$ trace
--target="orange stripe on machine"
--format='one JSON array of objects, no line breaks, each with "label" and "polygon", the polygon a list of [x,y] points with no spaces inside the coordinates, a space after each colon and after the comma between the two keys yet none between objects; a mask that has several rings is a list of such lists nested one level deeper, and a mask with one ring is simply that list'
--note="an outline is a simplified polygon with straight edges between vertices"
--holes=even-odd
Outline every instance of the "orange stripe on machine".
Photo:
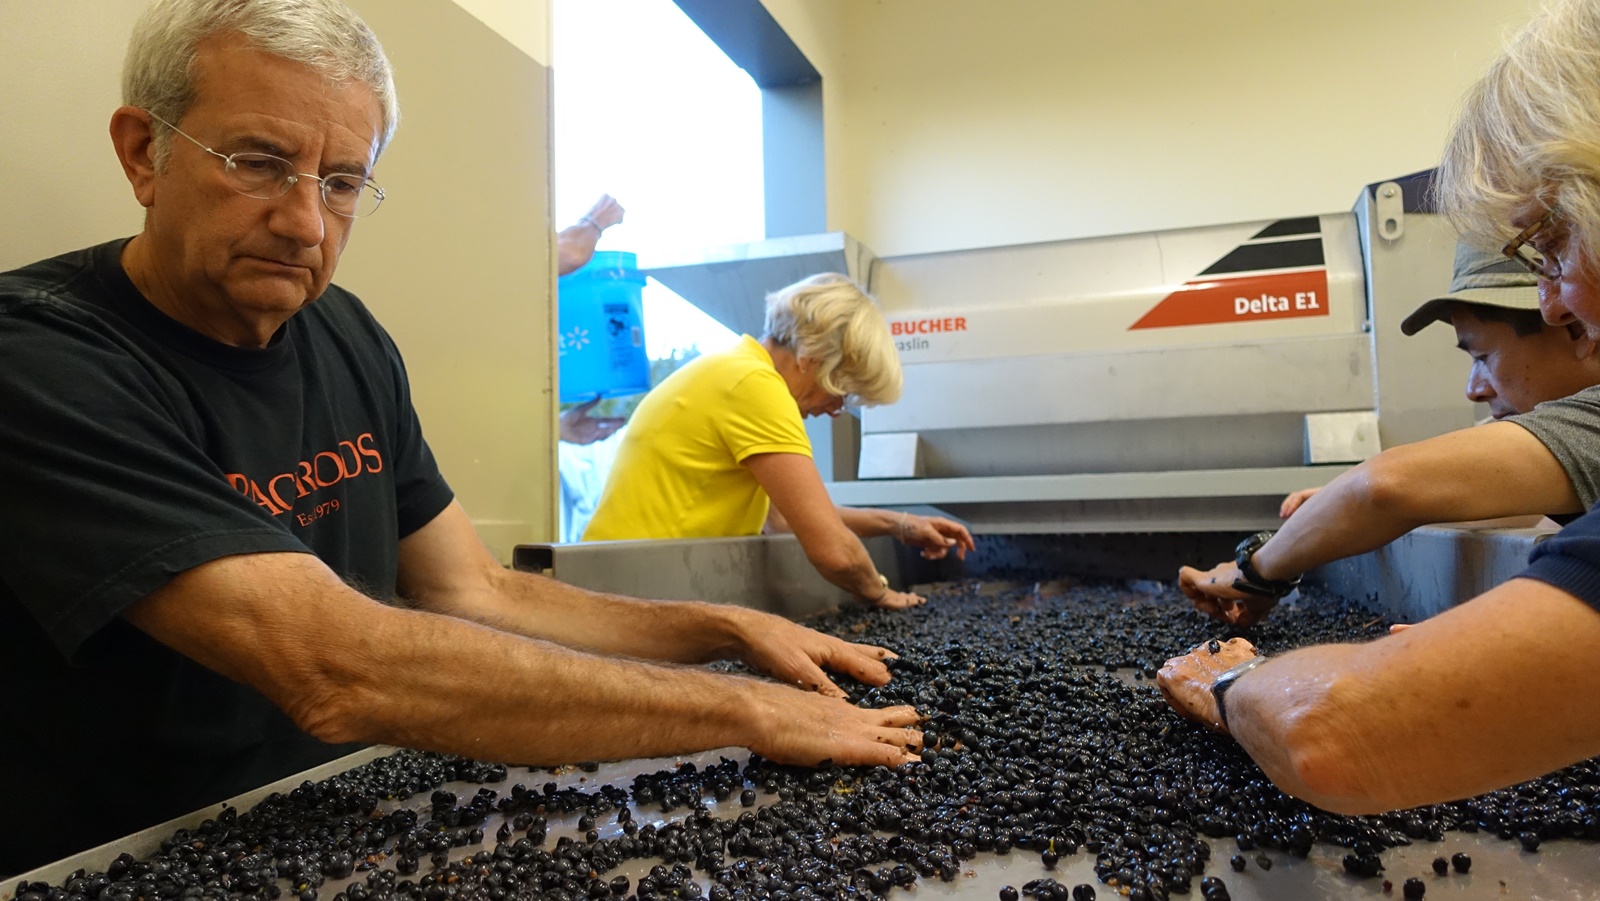
[{"label": "orange stripe on machine", "polygon": [[1131,326],[1130,330],[1320,316],[1329,316],[1327,269],[1311,270],[1234,278],[1208,279],[1189,282],[1164,298]]},{"label": "orange stripe on machine", "polygon": [[967,318],[957,317],[927,318],[891,321],[890,326],[891,334],[895,336],[957,332],[967,332]]}]

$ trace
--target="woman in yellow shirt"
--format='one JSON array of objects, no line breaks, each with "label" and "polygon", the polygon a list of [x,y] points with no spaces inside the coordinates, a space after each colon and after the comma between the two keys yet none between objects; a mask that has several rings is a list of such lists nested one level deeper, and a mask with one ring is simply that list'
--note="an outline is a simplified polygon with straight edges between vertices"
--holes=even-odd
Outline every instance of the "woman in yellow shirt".
[{"label": "woman in yellow shirt", "polygon": [[815,465],[802,417],[838,414],[846,404],[890,404],[900,396],[902,376],[894,344],[880,312],[857,283],[843,275],[828,273],[810,277],[768,296],[764,338],[758,341],[747,334],[729,351],[702,356],[681,368],[652,390],[637,407],[584,540],[654,539],[756,535],[764,531],[793,531],[813,565],[828,581],[877,606],[904,607],[923,602],[917,595],[893,591],[876,570],[859,538],[888,534],[936,559],[952,550],[963,556],[974,544],[966,528],[948,519],[833,505]]}]

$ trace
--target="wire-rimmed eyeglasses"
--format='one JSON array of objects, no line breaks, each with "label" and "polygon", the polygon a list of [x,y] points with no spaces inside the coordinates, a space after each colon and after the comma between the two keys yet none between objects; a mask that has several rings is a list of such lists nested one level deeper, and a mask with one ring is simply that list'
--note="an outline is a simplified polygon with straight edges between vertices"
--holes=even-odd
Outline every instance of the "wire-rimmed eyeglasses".
[{"label": "wire-rimmed eyeglasses", "polygon": [[1534,238],[1542,231],[1548,228],[1557,216],[1557,210],[1552,208],[1540,219],[1524,229],[1505,245],[1502,251],[1504,255],[1518,262],[1539,278],[1549,281],[1558,281],[1561,277],[1562,271],[1559,259],[1555,254],[1544,251],[1534,243]]},{"label": "wire-rimmed eyeglasses", "polygon": [[355,175],[333,174],[325,177],[306,173],[297,173],[290,162],[279,157],[257,152],[240,152],[226,155],[216,151],[155,114],[146,111],[153,118],[223,162],[226,182],[239,193],[257,199],[269,200],[286,195],[302,177],[318,183],[323,204],[333,213],[348,218],[360,218],[374,213],[385,197],[385,192],[372,180]]}]

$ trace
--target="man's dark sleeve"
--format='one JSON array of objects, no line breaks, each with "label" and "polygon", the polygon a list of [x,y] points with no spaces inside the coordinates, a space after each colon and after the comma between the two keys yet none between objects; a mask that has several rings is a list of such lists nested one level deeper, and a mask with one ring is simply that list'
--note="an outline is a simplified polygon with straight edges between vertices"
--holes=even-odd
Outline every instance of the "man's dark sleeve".
[{"label": "man's dark sleeve", "polygon": [[67,657],[127,607],[187,569],[230,554],[309,550],[231,486],[198,444],[199,425],[182,401],[182,391],[136,349],[96,328],[89,314],[25,302],[0,313],[0,472],[5,478],[4,516],[0,516],[0,566],[8,587]]}]

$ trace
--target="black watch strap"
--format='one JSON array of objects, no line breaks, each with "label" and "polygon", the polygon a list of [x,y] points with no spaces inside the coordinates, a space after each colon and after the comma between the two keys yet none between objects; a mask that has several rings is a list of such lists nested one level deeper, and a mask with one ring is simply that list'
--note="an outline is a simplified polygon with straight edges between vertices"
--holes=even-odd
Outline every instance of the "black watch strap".
[{"label": "black watch strap", "polygon": [[1265,662],[1267,658],[1263,656],[1257,656],[1240,663],[1221,674],[1211,688],[1220,723],[1223,730],[1231,733],[1227,718],[1225,698],[1227,691],[1239,677]]},{"label": "black watch strap", "polygon": [[1249,536],[1237,546],[1235,560],[1241,576],[1232,585],[1236,590],[1276,600],[1292,592],[1300,584],[1301,578],[1274,580],[1265,579],[1253,565],[1252,558],[1276,533],[1272,531],[1262,531]]}]

